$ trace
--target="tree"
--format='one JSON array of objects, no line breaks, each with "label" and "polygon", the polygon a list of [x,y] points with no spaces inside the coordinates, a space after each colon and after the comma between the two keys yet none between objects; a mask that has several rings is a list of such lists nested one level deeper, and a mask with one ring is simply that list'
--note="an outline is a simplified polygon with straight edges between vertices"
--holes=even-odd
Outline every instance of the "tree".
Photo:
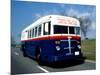
[{"label": "tree", "polygon": [[83,34],[85,39],[88,39],[87,34],[88,31],[92,24],[91,25],[92,22],[90,18],[86,16],[84,17],[80,17],[79,19],[81,27],[81,30]]}]

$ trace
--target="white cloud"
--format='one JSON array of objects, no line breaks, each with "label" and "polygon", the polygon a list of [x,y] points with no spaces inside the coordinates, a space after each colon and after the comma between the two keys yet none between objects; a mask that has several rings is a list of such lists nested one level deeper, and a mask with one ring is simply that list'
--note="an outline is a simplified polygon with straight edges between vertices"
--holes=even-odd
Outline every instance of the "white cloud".
[{"label": "white cloud", "polygon": [[34,15],[37,17],[35,18],[39,18],[43,16],[42,15],[38,13]]},{"label": "white cloud", "polygon": [[65,11],[66,14],[70,16],[78,16],[79,14],[80,13],[76,10],[72,8],[70,8],[70,9]]},{"label": "white cloud", "polygon": [[81,17],[86,17],[87,16],[88,17],[92,15],[91,13],[87,12],[82,13],[72,8],[68,9],[70,10],[66,10],[66,12],[64,12],[70,16],[77,16],[78,18]]},{"label": "white cloud", "polygon": [[80,12],[79,17],[87,17],[91,16],[91,13],[87,12],[83,13],[81,13]]},{"label": "white cloud", "polygon": [[92,22],[91,28],[92,30],[96,30],[96,22]]},{"label": "white cloud", "polygon": [[91,14],[92,16],[96,15],[96,10],[97,9],[93,8],[93,12]]}]

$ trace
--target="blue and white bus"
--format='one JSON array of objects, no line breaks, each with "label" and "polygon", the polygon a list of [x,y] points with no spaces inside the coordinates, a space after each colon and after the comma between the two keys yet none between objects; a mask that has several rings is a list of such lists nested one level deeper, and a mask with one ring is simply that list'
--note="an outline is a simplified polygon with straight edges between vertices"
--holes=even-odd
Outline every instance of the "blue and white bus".
[{"label": "blue and white bus", "polygon": [[57,15],[49,15],[44,17],[43,17],[38,20],[27,27],[21,32],[21,49],[23,52],[23,54],[24,56],[28,56],[38,60],[39,62],[43,62],[42,61],[51,63],[65,60],[76,59],[80,59],[82,56],[81,48],[81,44],[80,27],[80,23],[77,19],[70,17],[63,16]]}]

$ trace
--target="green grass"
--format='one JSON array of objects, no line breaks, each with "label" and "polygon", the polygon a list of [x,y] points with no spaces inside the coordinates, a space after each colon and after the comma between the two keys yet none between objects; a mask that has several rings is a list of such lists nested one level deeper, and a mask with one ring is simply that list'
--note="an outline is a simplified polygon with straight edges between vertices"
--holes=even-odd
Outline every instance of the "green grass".
[{"label": "green grass", "polygon": [[96,60],[96,40],[94,39],[88,40],[90,39],[86,40],[82,40],[81,43],[82,51],[85,57],[90,60]]}]

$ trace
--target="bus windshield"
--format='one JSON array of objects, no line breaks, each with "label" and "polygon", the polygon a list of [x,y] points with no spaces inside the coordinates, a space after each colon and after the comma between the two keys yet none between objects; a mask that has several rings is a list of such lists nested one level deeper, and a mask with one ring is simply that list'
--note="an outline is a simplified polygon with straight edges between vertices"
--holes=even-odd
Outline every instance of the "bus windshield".
[{"label": "bus windshield", "polygon": [[[74,26],[61,26],[61,25],[54,25],[54,34],[76,34],[76,35],[80,35],[80,27],[74,27]],[[70,30],[68,31],[68,30]],[[69,28],[69,29],[68,29]]]},{"label": "bus windshield", "polygon": [[65,26],[54,25],[54,34],[68,34],[68,28],[69,27]]},{"label": "bus windshield", "polygon": [[76,35],[80,35],[80,27],[76,27]]}]

